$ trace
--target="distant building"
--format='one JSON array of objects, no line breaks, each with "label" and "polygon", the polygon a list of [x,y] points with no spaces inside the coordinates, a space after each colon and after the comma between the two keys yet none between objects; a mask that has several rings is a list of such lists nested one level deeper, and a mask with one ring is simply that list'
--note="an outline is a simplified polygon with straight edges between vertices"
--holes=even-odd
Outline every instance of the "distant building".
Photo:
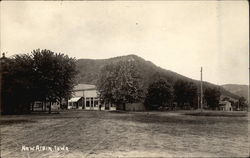
[{"label": "distant building", "polygon": [[[39,101],[35,101],[31,107],[31,111],[44,112],[49,111],[49,108],[50,104],[48,101],[47,103]],[[60,108],[60,104],[57,102],[51,102],[51,111],[56,112],[58,112]]]},{"label": "distant building", "polygon": [[95,85],[85,84],[79,84],[75,86],[73,90],[73,97],[69,100],[68,101],[68,109],[73,109],[71,108],[78,109],[98,109],[100,103],[99,102],[96,86]]},{"label": "distant building", "polygon": [[75,109],[94,110],[103,110],[116,110],[137,111],[145,111],[145,106],[141,103],[126,104],[125,109],[122,108],[122,105],[118,106],[117,106],[113,104],[101,104],[100,99],[98,96],[98,92],[99,93],[95,85],[87,84],[79,84],[75,86],[73,90],[73,94],[72,98],[68,100],[68,109]]},{"label": "distant building", "polygon": [[231,104],[232,103],[226,100],[224,101],[220,101],[219,106],[220,110],[225,111],[233,111],[233,109]]},{"label": "distant building", "polygon": [[73,97],[69,100],[68,101],[68,109],[76,109],[95,110],[99,110],[101,107],[101,110],[116,110],[114,109],[116,108],[109,105],[101,105],[100,100],[98,96],[98,92],[96,87],[95,85],[87,84],[79,84],[75,86],[73,90]]}]

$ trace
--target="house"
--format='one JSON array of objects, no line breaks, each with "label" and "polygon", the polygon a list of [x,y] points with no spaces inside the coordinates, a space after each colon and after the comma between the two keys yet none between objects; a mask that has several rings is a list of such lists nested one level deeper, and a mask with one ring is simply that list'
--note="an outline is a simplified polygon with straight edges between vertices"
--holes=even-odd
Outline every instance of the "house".
[{"label": "house", "polygon": [[115,107],[110,105],[102,105],[98,96],[98,93],[97,89],[95,85],[87,84],[79,84],[75,86],[73,90],[73,97],[69,100],[68,101],[68,109],[76,109],[95,110],[99,110],[101,107],[101,110],[115,110]]},{"label": "house", "polygon": [[233,109],[231,104],[232,103],[226,100],[224,101],[220,101],[219,105],[219,109],[223,111],[233,111]]}]

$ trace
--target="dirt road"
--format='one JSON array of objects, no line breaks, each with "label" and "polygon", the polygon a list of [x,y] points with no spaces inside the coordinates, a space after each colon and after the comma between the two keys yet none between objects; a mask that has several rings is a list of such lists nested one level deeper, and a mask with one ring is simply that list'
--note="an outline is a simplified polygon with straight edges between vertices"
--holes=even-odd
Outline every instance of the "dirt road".
[{"label": "dirt road", "polygon": [[[191,116],[173,113],[149,113],[145,112],[137,113],[120,113],[100,111],[68,111],[50,115],[46,114],[42,115],[1,116],[1,157],[14,157],[18,158],[23,157],[35,157],[37,158],[44,157],[102,157],[178,157],[182,156],[189,157],[228,157],[237,157],[242,156],[247,157],[249,153],[248,134],[247,128],[248,124],[247,117],[215,117]],[[36,145],[49,147],[60,146],[64,146],[68,147],[69,151],[22,151],[22,146],[31,147]]]}]

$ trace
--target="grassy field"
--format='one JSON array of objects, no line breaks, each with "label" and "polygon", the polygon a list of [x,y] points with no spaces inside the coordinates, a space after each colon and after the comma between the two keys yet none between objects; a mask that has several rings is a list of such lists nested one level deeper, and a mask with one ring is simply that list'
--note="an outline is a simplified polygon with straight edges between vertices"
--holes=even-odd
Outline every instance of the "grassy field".
[{"label": "grassy field", "polygon": [[[246,114],[238,112],[224,114],[220,117],[218,113],[208,112],[204,116],[198,113],[188,112],[127,112],[123,113],[102,111],[66,111],[59,114],[22,115],[18,116],[1,116],[1,158],[14,157],[18,158],[25,157],[57,157],[117,157],[249,157],[248,120]],[[22,146],[31,146],[39,145],[46,146],[67,146],[70,151],[21,151]]]}]

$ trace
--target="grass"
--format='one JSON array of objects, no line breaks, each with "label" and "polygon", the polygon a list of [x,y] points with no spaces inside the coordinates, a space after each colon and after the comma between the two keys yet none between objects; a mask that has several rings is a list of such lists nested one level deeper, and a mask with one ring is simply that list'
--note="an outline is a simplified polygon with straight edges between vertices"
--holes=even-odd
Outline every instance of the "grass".
[{"label": "grass", "polygon": [[247,112],[243,111],[207,111],[199,112],[201,111],[197,111],[195,112],[186,112],[185,115],[200,116],[213,116],[228,117],[245,117],[247,116]]},{"label": "grass", "polygon": [[[1,117],[1,157],[60,157],[155,157],[249,157],[248,124],[248,120],[246,114],[240,114],[237,112],[230,114],[226,112],[227,117],[221,117],[215,112],[206,112],[204,117],[200,113],[188,112],[132,112],[120,113],[100,111],[66,111],[59,114],[54,114],[7,116]],[[21,151],[22,145],[29,146],[41,145],[48,146],[60,146],[64,145],[69,147],[69,151],[52,152],[46,151]]]}]

